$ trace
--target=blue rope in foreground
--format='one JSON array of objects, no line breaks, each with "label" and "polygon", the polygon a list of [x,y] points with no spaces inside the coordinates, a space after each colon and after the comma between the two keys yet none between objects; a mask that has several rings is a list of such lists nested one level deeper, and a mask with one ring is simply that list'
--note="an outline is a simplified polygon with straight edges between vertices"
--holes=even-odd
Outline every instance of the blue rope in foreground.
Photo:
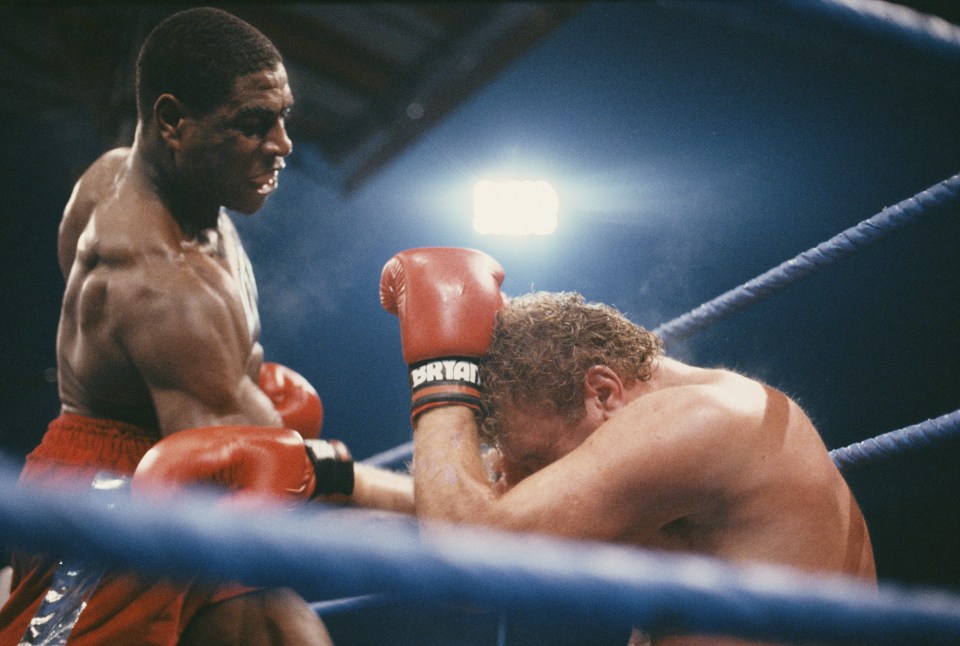
[{"label": "blue rope in foreground", "polygon": [[946,439],[960,433],[960,410],[954,412],[847,446],[831,451],[830,455],[841,472],[846,473],[861,465],[902,454],[934,447]]},{"label": "blue rope in foreground", "polygon": [[960,196],[960,175],[955,175],[879,213],[739,286],[720,295],[689,312],[662,324],[653,330],[666,344],[681,340],[746,307],[784,289],[823,268],[849,256],[882,239],[927,214],[936,207],[958,200]]},{"label": "blue rope in foreground", "polygon": [[257,511],[257,523],[249,515],[215,506],[209,497],[191,493],[157,506],[118,500],[111,509],[87,500],[67,500],[40,489],[13,489],[14,471],[0,463],[0,543],[83,558],[147,572],[238,580],[256,586],[289,586],[310,599],[331,599],[383,593],[408,602],[460,604],[628,626],[636,625],[651,631],[679,629],[773,641],[849,644],[960,644],[960,597],[943,592],[882,586],[878,591],[846,578],[817,576],[769,567],[740,568],[704,557],[668,555],[610,545],[554,540],[528,535],[495,533],[474,528],[419,527],[408,517],[364,517],[314,505],[293,511],[267,508]]},{"label": "blue rope in foreground", "polygon": [[400,469],[411,460],[413,449],[413,442],[410,441],[374,455],[362,460],[363,463],[381,468]]},{"label": "blue rope in foreground", "polygon": [[321,617],[328,616],[344,612],[352,612],[366,609],[388,603],[391,599],[390,595],[380,594],[370,594],[341,599],[336,599],[314,603],[310,604],[312,610]]}]

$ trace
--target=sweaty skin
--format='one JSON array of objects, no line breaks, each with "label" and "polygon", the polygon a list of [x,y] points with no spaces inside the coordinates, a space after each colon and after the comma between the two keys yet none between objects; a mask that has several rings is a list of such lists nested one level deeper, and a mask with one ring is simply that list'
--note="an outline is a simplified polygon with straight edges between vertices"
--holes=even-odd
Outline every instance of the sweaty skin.
[{"label": "sweaty skin", "polygon": [[[293,100],[282,63],[273,68],[238,77],[227,100],[207,114],[194,114],[170,94],[158,97],[151,117],[139,123],[133,147],[111,150],[94,163],[78,181],[65,210],[58,239],[59,261],[66,283],[57,341],[60,398],[64,412],[125,422],[156,431],[163,437],[190,428],[230,425],[283,427],[281,417],[258,384],[263,355],[253,273],[234,226],[223,207],[246,215],[256,212],[277,187],[278,175],[293,147],[284,125]],[[285,589],[258,590],[207,606],[188,624],[183,643],[229,643],[259,646],[300,643],[330,644],[324,625],[301,597]],[[359,506],[413,512],[413,487],[409,476],[356,464],[354,494],[345,501]]]},{"label": "sweaty skin", "polygon": [[[189,428],[236,424],[282,426],[281,418],[258,384],[263,356],[255,281],[249,261],[234,226],[220,203],[246,215],[259,209],[278,185],[277,178],[292,147],[283,120],[293,101],[283,65],[237,79],[232,97],[212,114],[193,120],[180,115],[159,127],[170,151],[161,150],[139,131],[134,147],[111,150],[95,162],[77,182],[60,226],[58,250],[66,285],[57,342],[60,395],[64,412],[123,421],[159,431],[162,436]],[[413,509],[413,484],[408,476],[356,463],[353,505],[411,513]],[[182,174],[188,178],[172,188],[169,177]],[[159,116],[175,111],[160,100]],[[155,161],[155,156],[170,157],[172,168]]]},{"label": "sweaty skin", "polygon": [[[425,412],[416,423],[414,476],[419,515],[429,518],[627,544],[648,548],[704,554],[737,563],[763,562],[818,572],[841,573],[875,583],[876,573],[867,527],[857,503],[806,414],[783,393],[733,372],[692,367],[665,357],[656,362],[651,380],[626,387],[614,371],[604,366],[591,367],[583,386],[586,416],[574,425],[541,410],[506,410],[500,469],[505,477],[500,493],[492,487],[480,453],[474,415],[464,407],[447,407]],[[675,646],[744,644],[739,641],[713,638],[677,637],[655,640],[653,644]]]},{"label": "sweaty skin", "polygon": [[[237,423],[279,426],[281,418],[256,384],[263,353],[258,340],[260,331],[252,272],[234,226],[219,204],[251,213],[259,208],[276,185],[276,173],[292,148],[282,123],[292,101],[282,65],[237,79],[233,98],[209,116],[192,120],[180,115],[160,125],[161,135],[173,151],[158,153],[139,127],[134,148],[113,150],[94,163],[77,183],[60,227],[59,260],[67,282],[57,341],[60,389],[63,411],[118,420],[159,430],[162,436],[190,427]],[[174,185],[170,177],[206,166],[222,168],[221,174],[197,170],[194,178]],[[157,154],[165,155],[163,164],[153,161]],[[214,195],[200,197],[204,188]]]}]

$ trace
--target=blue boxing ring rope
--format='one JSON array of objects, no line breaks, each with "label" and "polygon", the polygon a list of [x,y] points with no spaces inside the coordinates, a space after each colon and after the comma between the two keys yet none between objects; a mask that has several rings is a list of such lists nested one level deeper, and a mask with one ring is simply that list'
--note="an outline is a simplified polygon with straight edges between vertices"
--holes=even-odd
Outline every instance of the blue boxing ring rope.
[{"label": "blue boxing ring rope", "polygon": [[[64,499],[52,490],[15,487],[18,467],[0,455],[0,545],[54,553],[148,573],[235,580],[254,586],[295,588],[323,616],[365,611],[393,603],[480,608],[505,616],[516,613],[565,619],[587,625],[640,626],[652,632],[673,630],[790,643],[898,645],[960,643],[960,596],[938,590],[881,584],[876,589],[848,577],[809,574],[770,566],[737,567],[708,557],[650,552],[637,548],[451,526],[419,526],[407,517],[315,506],[264,510],[256,523],[235,510],[219,507],[208,493],[195,490],[159,507],[121,497],[108,506],[94,499]],[[960,175],[955,175],[897,204],[747,282],[652,330],[669,346],[918,221],[946,205],[960,202]],[[935,447],[960,432],[960,410],[831,451],[832,460],[845,475],[864,465]],[[881,29],[937,58],[960,63],[960,31],[939,31],[921,23],[870,15],[859,2],[784,2],[797,13],[828,14],[866,30]],[[370,465],[403,469],[413,453],[411,442],[364,460]]]},{"label": "blue boxing ring rope", "polygon": [[125,500],[107,508],[90,500],[67,501],[40,489],[13,489],[12,470],[6,466],[0,472],[0,541],[150,572],[231,578],[256,586],[290,586],[308,598],[346,598],[374,591],[425,603],[472,604],[494,609],[555,614],[590,622],[631,623],[657,629],[683,628],[705,633],[789,641],[810,640],[833,643],[903,644],[908,643],[953,644],[960,642],[960,597],[939,592],[881,586],[879,591],[847,578],[808,575],[766,566],[738,568],[704,557],[655,554],[637,549],[455,527],[438,527],[424,538],[409,521],[385,517],[373,522],[320,509],[264,510],[261,522],[251,523],[248,516],[216,507],[212,499],[199,493],[160,507]]},{"label": "blue boxing ring rope", "polygon": [[[389,603],[464,605],[498,612],[555,616],[592,625],[641,626],[650,631],[675,630],[764,640],[850,644],[960,644],[960,596],[936,590],[903,588],[881,583],[878,590],[850,578],[806,574],[770,566],[738,567],[702,556],[666,555],[635,548],[496,532],[484,529],[430,525],[424,533],[410,518],[314,506],[294,510],[266,509],[258,522],[215,505],[209,494],[199,491],[160,508],[127,499],[114,500],[110,506],[88,499],[66,501],[40,488],[15,488],[16,469],[0,457],[0,544],[82,558],[94,562],[176,577],[180,573],[241,581],[253,586],[290,586],[308,599],[328,600],[313,604],[320,615],[361,611]],[[954,176],[850,229],[794,259],[662,326],[664,336],[675,339],[781,289],[959,197],[960,176]],[[830,452],[842,473],[867,463],[930,447],[960,431],[960,410]],[[395,469],[410,459],[412,446],[409,442],[364,461]]]},{"label": "blue boxing ring rope", "polygon": [[[684,339],[724,318],[779,292],[824,268],[852,255],[935,212],[943,207],[960,202],[960,173],[934,185],[892,206],[750,280],[653,329],[666,345]],[[940,439],[955,432],[960,424],[960,411],[840,449],[833,450],[831,454],[841,471],[875,458],[934,444]],[[410,459],[413,446],[411,441],[369,458],[367,462],[376,466],[395,467]]]},{"label": "blue boxing ring rope", "polygon": [[[960,175],[955,175],[890,207],[747,282],[652,330],[667,344],[681,340],[736,312],[779,292],[822,269],[850,256],[935,212],[942,207],[960,202]],[[960,433],[960,410],[907,427],[893,431],[829,452],[840,472],[846,475],[863,465],[934,447],[944,440]],[[387,468],[399,468],[411,459],[413,443],[409,442],[371,457],[365,462]],[[361,598],[349,601],[348,608],[361,608],[370,603],[382,603],[383,597]],[[926,639],[915,633],[909,636],[912,643],[950,643],[950,639],[945,637]],[[318,612],[339,611],[339,606],[318,604]],[[886,643],[879,632],[871,636],[870,643]],[[782,634],[774,637],[784,639]]]},{"label": "blue boxing ring rope", "polygon": [[832,450],[830,454],[841,473],[847,474],[862,465],[891,458],[895,456],[935,447],[949,437],[957,435],[960,430],[960,410],[948,414],[897,430],[841,448]]},{"label": "blue boxing ring rope", "polygon": [[955,175],[867,219],[747,282],[652,330],[667,344],[683,339],[731,314],[741,310],[784,289],[826,267],[852,255],[931,213],[937,208],[956,201],[960,195],[960,175]]}]

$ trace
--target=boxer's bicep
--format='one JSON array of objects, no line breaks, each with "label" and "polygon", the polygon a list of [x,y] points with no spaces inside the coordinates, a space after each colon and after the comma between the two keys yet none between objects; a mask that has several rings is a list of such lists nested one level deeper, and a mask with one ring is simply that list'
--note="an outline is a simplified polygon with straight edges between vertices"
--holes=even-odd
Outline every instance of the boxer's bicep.
[{"label": "boxer's bicep", "polygon": [[228,294],[214,289],[208,281],[198,280],[189,268],[158,266],[141,272],[142,278],[133,277],[119,291],[122,295],[115,304],[122,312],[122,322],[117,328],[121,344],[140,373],[151,394],[162,435],[195,426],[235,423],[276,424],[272,407],[250,378],[247,369],[248,349]]}]

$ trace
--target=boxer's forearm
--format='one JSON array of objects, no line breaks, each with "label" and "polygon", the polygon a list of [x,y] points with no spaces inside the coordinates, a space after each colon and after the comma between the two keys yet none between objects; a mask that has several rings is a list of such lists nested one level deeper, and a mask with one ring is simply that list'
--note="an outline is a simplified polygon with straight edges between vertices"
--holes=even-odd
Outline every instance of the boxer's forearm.
[{"label": "boxer's forearm", "polygon": [[475,416],[469,408],[461,406],[448,406],[427,411],[418,418],[414,439],[414,461],[413,468],[418,517],[452,521],[481,522],[496,498],[480,454]]},{"label": "boxer's forearm", "polygon": [[410,475],[374,467],[360,463],[355,463],[354,467],[355,483],[354,491],[349,501],[357,506],[412,514],[414,510],[414,487],[413,480]]},{"label": "boxer's forearm", "polygon": [[503,308],[502,284],[505,274],[497,261],[480,251],[460,248],[419,248],[398,253],[386,263],[381,274],[381,303],[386,310],[398,316],[404,360],[409,368],[411,391],[411,420],[414,425],[414,479],[417,514],[419,518],[482,523],[495,498],[480,455],[476,417],[481,411],[479,360],[487,353],[497,312]]}]

